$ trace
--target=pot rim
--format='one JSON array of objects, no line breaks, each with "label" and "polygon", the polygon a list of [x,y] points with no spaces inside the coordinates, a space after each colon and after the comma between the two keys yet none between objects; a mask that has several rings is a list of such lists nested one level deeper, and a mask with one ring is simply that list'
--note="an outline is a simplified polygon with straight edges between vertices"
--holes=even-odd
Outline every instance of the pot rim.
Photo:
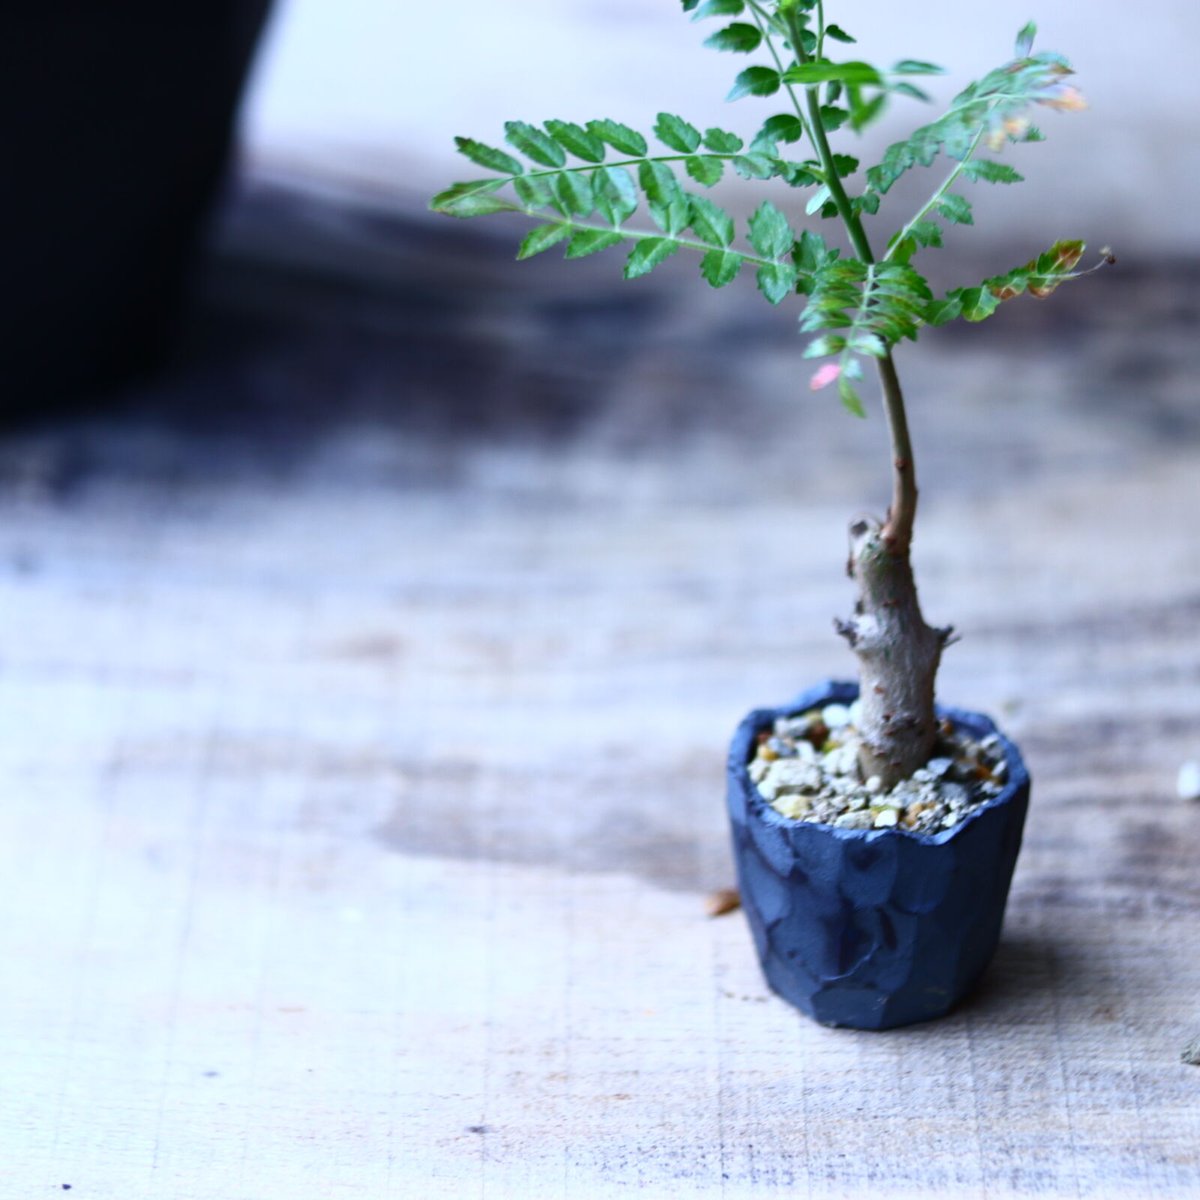
[{"label": "pot rim", "polygon": [[748,773],[751,749],[756,735],[780,716],[790,716],[824,704],[848,703],[858,697],[858,683],[828,679],[807,689],[785,704],[752,710],[738,725],[731,744],[727,765],[728,774],[736,779],[746,808],[759,821],[782,830],[808,830],[838,839],[868,843],[891,837],[908,838],[920,844],[942,845],[954,840],[985,814],[1008,804],[1030,784],[1030,776],[1019,749],[987,715],[951,706],[935,705],[937,714],[967,727],[974,736],[981,738],[994,734],[999,738],[1007,766],[1007,779],[1003,790],[950,829],[927,833],[894,827],[862,830],[804,821],[782,815],[760,793]]}]

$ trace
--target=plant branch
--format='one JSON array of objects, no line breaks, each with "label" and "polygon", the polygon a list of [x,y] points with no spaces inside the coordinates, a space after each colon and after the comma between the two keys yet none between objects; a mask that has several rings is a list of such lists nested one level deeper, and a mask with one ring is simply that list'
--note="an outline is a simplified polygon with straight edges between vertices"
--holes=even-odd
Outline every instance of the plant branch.
[{"label": "plant branch", "polygon": [[[892,451],[892,501],[882,533],[884,544],[893,555],[907,555],[911,542],[918,495],[912,449],[901,385],[889,347],[886,353],[876,360]],[[853,208],[835,166],[820,111],[818,86],[806,87],[807,102],[818,151],[826,176],[826,183],[858,258],[870,267],[875,260],[860,218]],[[810,61],[803,48],[800,26],[793,11],[787,15],[793,50],[800,64]],[[823,4],[818,4],[819,19],[823,25]]]},{"label": "plant branch", "polygon": [[985,129],[982,125],[967,151],[925,203],[903,227],[896,236],[884,257],[885,262],[890,260],[894,252],[908,236],[916,225],[926,217],[958,179],[977,149],[984,135]]},{"label": "plant branch", "polygon": [[[769,17],[755,0],[748,0],[748,6],[762,34],[765,43],[775,63],[781,79],[785,72],[785,66],[771,38],[771,29]],[[784,86],[803,129],[811,144],[817,145],[807,117],[794,88],[790,83],[784,82]]]}]

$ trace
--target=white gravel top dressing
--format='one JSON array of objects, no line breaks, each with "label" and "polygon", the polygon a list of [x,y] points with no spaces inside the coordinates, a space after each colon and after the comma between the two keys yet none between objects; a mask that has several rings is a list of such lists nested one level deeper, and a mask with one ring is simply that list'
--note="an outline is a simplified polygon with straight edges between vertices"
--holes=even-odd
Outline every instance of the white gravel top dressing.
[{"label": "white gravel top dressing", "polygon": [[897,828],[929,834],[954,827],[1001,792],[1007,779],[1007,766],[999,737],[993,734],[979,740],[943,720],[934,756],[908,779],[885,791],[878,776],[862,779],[858,765],[860,739],[856,725],[858,703],[849,706],[837,704],[776,720],[772,731],[760,734],[756,754],[747,769],[759,792],[781,815],[796,820],[854,829]]}]

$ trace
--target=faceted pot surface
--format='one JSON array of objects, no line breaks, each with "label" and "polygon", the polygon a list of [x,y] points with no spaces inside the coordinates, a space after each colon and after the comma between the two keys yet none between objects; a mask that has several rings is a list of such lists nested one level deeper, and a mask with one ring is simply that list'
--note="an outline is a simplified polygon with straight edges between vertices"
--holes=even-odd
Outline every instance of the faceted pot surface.
[{"label": "faceted pot surface", "polygon": [[826,681],[781,708],[754,710],[737,728],[728,759],[728,803],[741,897],[766,979],[774,991],[822,1024],[884,1030],[945,1015],[974,987],[995,952],[1028,804],[1031,781],[1019,752],[983,715],[938,706],[938,713],[979,739],[995,733],[1000,737],[1008,768],[1005,790],[957,826],[931,835],[896,829],[853,830],[798,821],[782,816],[760,795],[747,770],[760,732],[771,728],[775,720],[832,703],[848,704],[857,697],[857,685]]}]

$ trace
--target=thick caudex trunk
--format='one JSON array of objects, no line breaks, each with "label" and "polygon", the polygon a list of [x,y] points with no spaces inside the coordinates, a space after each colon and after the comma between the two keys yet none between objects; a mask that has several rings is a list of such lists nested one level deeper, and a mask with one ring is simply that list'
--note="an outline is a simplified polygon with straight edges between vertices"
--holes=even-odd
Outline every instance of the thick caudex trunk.
[{"label": "thick caudex trunk", "polygon": [[862,713],[858,725],[862,739],[860,765],[864,778],[879,777],[886,789],[906,778],[929,760],[938,732],[934,704],[935,677],[943,647],[951,640],[952,630],[928,627],[920,612],[907,544],[895,545],[884,526],[864,518],[851,525],[848,572],[858,585],[859,595],[854,617],[837,623],[838,631],[846,638],[859,660]]}]

